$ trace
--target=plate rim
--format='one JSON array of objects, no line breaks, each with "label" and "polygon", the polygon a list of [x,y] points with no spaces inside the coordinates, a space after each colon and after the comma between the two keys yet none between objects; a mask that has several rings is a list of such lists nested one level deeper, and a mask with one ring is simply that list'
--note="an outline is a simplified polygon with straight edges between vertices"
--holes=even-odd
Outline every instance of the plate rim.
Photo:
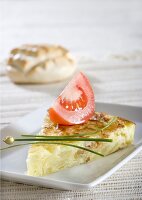
[{"label": "plate rim", "polygon": [[[85,189],[89,189],[94,187],[98,184],[105,180],[105,179],[109,177],[135,156],[141,151],[142,151],[142,143],[136,145],[136,149],[123,159],[117,164],[105,173],[97,178],[93,181],[89,183],[75,183],[67,181],[59,180],[53,180],[49,178],[48,179],[48,181],[47,180],[47,176],[46,178],[42,177],[37,177],[29,176],[25,174],[20,174],[13,172],[3,171],[1,167],[0,174],[2,179],[4,180],[8,180],[12,178],[15,182],[21,182],[30,185],[34,185],[42,186],[50,188],[51,187],[59,189],[68,190],[72,190],[77,189],[75,190]],[[133,109],[142,109],[142,107],[136,106],[127,105],[121,104],[108,103],[102,102],[98,101],[100,102],[96,102],[96,104],[100,104],[114,106],[118,106],[125,107]],[[26,117],[39,110],[43,109],[43,108],[47,109],[47,105],[46,108],[45,107],[45,103],[44,105],[21,117],[16,121],[16,123],[11,123],[2,129],[1,128],[1,132],[6,128],[9,126],[16,124],[18,121],[22,120],[22,118]],[[44,179],[45,180],[46,180],[48,183],[45,183]],[[35,182],[33,184],[33,180],[37,182]],[[30,184],[30,180],[32,183]],[[48,182],[49,181],[50,181],[50,183]],[[15,174],[15,178],[14,176]],[[38,182],[39,180],[39,184]]]},{"label": "plate rim", "polygon": [[[49,178],[47,180],[47,177],[38,177],[30,176],[23,174],[14,173],[6,171],[4,171],[0,170],[1,176],[4,180],[8,180],[11,178],[15,179],[15,183],[16,182],[20,180],[20,182],[24,183],[30,185],[32,184],[27,183],[29,182],[25,182],[25,180],[37,181],[32,185],[45,186],[43,187],[48,187],[49,185],[53,185],[54,187],[58,189],[70,190],[79,189],[77,190],[85,189],[89,189],[94,187],[103,181],[107,178],[109,177],[115,172],[119,169],[129,161],[141,151],[142,151],[142,144],[140,144],[136,149],[120,162],[112,168],[109,170],[103,175],[99,177],[95,180],[87,184],[88,183],[75,183],[67,181],[59,180],[53,180]],[[67,185],[65,186],[59,186],[55,184],[62,183]],[[50,184],[48,185],[47,183],[43,184],[44,180],[49,181],[50,181]],[[40,184],[38,183],[38,180],[43,183]],[[13,176],[16,175],[16,177]],[[24,178],[24,179],[21,178],[25,177]]]}]

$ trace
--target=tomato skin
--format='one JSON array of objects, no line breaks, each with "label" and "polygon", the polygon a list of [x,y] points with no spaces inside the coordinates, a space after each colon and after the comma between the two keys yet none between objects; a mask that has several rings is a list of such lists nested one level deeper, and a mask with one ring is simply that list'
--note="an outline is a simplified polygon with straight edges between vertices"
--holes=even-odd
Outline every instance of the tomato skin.
[{"label": "tomato skin", "polygon": [[90,119],[94,114],[95,109],[95,105],[94,100],[95,102],[93,91],[89,81],[86,76],[82,73],[81,72],[75,76],[69,83],[65,88],[63,91],[56,100],[52,107],[49,110],[49,116],[52,121],[59,124],[66,125],[80,124],[84,123]]},{"label": "tomato skin", "polygon": [[49,112],[49,114],[51,121],[54,121],[52,122],[64,125],[72,125],[72,123],[70,123],[62,118],[53,108],[50,108],[48,112]]},{"label": "tomato skin", "polygon": [[83,118],[85,119],[81,121],[83,122],[77,123],[78,122],[74,123],[76,122],[73,123],[69,122],[64,119],[52,108],[50,108],[48,112],[49,112],[49,114],[51,121],[53,121],[55,123],[63,125],[71,125],[78,124],[82,124],[89,120],[94,114],[94,111],[91,113],[85,118]]}]

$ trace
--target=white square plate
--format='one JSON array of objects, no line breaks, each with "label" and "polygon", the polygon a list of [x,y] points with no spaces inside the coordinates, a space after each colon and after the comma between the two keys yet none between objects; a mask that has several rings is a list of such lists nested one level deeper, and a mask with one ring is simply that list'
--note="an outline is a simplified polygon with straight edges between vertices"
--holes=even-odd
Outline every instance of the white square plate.
[{"label": "white square plate", "polygon": [[[52,174],[45,177],[34,177],[26,175],[26,162],[27,152],[29,147],[27,146],[15,148],[4,151],[2,151],[1,156],[2,161],[1,168],[1,174],[3,179],[24,183],[43,186],[53,188],[70,190],[77,189],[85,189],[93,187],[108,177],[138,153],[142,150],[142,108],[138,107],[135,107],[119,105],[100,103],[96,103],[97,111],[101,111],[106,112],[110,114],[123,117],[131,120],[136,123],[136,128],[134,144],[124,149],[105,157],[92,162],[88,164],[81,165]],[[3,139],[7,135],[11,135],[15,137],[23,133],[31,134],[39,131],[47,111],[47,107],[43,107],[23,117],[18,121],[3,129],[1,135]],[[2,148],[6,145],[2,143]]]}]

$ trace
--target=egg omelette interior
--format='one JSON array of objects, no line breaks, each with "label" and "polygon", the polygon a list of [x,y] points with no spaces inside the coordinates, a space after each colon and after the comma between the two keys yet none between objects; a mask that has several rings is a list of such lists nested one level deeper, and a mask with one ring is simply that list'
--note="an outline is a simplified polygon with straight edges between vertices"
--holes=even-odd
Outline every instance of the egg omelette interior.
[{"label": "egg omelette interior", "polygon": [[[133,141],[135,129],[135,124],[132,122],[122,118],[116,116],[116,120],[109,126],[103,130],[95,132],[100,128],[102,129],[114,116],[104,113],[95,112],[93,117],[90,120],[83,124],[67,126],[55,124],[49,118],[48,113],[45,118],[42,129],[41,128],[40,135],[55,136],[65,136],[74,134],[87,133],[93,133],[90,135],[81,137],[102,138],[111,138],[114,142],[105,142],[83,141],[71,141],[67,143],[78,145],[101,153],[105,155],[105,156],[110,154],[114,152],[131,144]],[[45,176],[51,173],[57,172],[57,171],[75,166],[95,160],[101,157],[92,153],[79,149],[68,146],[59,145],[53,144],[34,144],[29,147],[27,162],[27,174],[33,176]]]}]

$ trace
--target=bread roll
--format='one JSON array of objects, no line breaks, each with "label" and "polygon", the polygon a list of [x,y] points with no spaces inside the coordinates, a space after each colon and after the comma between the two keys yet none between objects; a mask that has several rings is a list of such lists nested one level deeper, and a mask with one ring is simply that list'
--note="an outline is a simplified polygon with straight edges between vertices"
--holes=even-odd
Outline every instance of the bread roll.
[{"label": "bread roll", "polygon": [[62,81],[62,80],[66,79],[71,76],[74,72],[76,67],[75,68],[75,63],[73,59],[68,50],[60,46],[50,45],[24,45],[22,46],[11,50],[9,59],[8,60],[7,71],[9,76],[13,82],[18,83],[46,83]]}]

